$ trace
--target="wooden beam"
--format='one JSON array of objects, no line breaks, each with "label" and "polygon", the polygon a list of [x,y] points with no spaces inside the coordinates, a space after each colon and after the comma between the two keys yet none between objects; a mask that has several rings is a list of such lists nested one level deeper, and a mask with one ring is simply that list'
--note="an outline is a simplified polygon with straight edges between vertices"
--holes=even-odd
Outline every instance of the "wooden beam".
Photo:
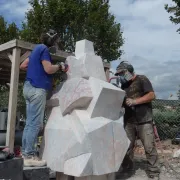
[{"label": "wooden beam", "polygon": [[25,51],[27,52],[23,54],[20,59],[20,63],[27,59],[31,53],[31,51]]},{"label": "wooden beam", "polygon": [[[2,77],[6,75],[9,76],[11,75],[11,69],[7,70],[7,69],[0,68],[0,79],[2,75]],[[26,71],[21,70],[20,73],[20,75],[26,75]]]},{"label": "wooden beam", "polygon": [[20,59],[21,49],[16,47],[13,50],[13,55],[11,71],[10,89],[9,98],[8,115],[7,129],[6,138],[6,147],[7,145],[10,149],[10,152],[13,152],[14,146],[15,130],[16,118],[17,100],[18,89],[19,75],[19,71]]},{"label": "wooden beam", "polygon": [[12,54],[11,53],[7,53],[7,57],[8,56],[10,61],[12,62]]},{"label": "wooden beam", "polygon": [[65,62],[66,58],[64,57],[59,56],[54,54],[51,54],[51,56],[53,63],[61,62]]},{"label": "wooden beam", "polygon": [[[27,50],[28,51],[27,55],[26,52],[21,58],[21,62],[26,59],[29,55],[31,51],[32,51],[36,44],[34,44],[20,40],[13,40],[11,41],[10,41],[4,44],[0,45],[0,52],[3,51],[11,49],[16,47]],[[52,60],[58,62],[56,61],[63,62],[64,62],[68,56],[74,56],[73,54],[69,53],[59,50],[58,50],[56,54],[51,54],[52,58]],[[12,57],[10,53],[8,53],[8,56],[11,61],[12,61]]]},{"label": "wooden beam", "polygon": [[[4,80],[2,79],[7,80],[5,79],[10,80],[11,76],[10,74],[0,74],[0,79],[2,80]],[[26,74],[19,74],[19,80],[23,80],[26,76]]]},{"label": "wooden beam", "polygon": [[[52,60],[55,61],[60,61],[64,62],[67,57],[73,55],[73,54],[65,52],[64,51],[58,50],[56,54],[51,54]],[[34,44],[20,40],[17,40],[17,45],[16,43],[17,47],[23,48],[21,49],[25,49],[31,51],[32,51],[36,44]]]},{"label": "wooden beam", "polygon": [[52,60],[55,61],[60,61],[64,62],[68,56],[75,56],[73,54],[69,53],[59,50],[57,50],[56,54],[51,54]]},{"label": "wooden beam", "polygon": [[16,46],[19,48],[22,48],[23,49],[32,51],[35,46],[35,44],[27,42],[21,40],[17,40],[16,42]]},{"label": "wooden beam", "polygon": [[3,60],[5,61],[0,61],[0,67],[3,68],[3,67],[6,68],[11,68],[11,62],[7,60],[8,61]]},{"label": "wooden beam", "polygon": [[16,40],[11,40],[13,41],[10,41],[6,43],[0,45],[0,52],[3,51],[14,48],[15,46],[16,48]]}]

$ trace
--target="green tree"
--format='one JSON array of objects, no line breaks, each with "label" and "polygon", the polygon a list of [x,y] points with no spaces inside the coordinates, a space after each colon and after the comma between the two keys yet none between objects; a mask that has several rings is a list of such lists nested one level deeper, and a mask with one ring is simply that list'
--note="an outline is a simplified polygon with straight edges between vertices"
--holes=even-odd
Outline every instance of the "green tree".
[{"label": "green tree", "polygon": [[19,34],[19,30],[16,25],[15,23],[8,24],[5,20],[3,16],[0,16],[0,44],[2,44],[13,39],[14,39],[18,38]]},{"label": "green tree", "polygon": [[7,36],[6,32],[7,26],[7,21],[6,23],[4,19],[1,15],[0,17],[0,44],[2,44],[6,42],[6,34]]},{"label": "green tree", "polygon": [[180,100],[180,87],[179,85],[179,89],[177,93],[178,100]]},{"label": "green tree", "polygon": [[[0,108],[8,108],[9,94],[9,86],[7,85],[0,85]],[[17,106],[17,111],[18,111],[22,112],[20,113],[25,115],[25,108],[26,108],[25,104],[25,100],[23,96],[23,83],[19,83],[18,93]]]},{"label": "green tree", "polygon": [[[3,16],[0,16],[0,44],[2,44],[14,39],[17,39],[19,36],[19,30],[15,23],[8,24],[5,20]],[[8,85],[4,83],[5,84],[0,84],[0,107],[2,108],[6,108],[8,107],[9,95],[9,87]],[[22,84],[19,85],[18,100],[18,110],[25,112],[24,111],[25,104],[24,99],[22,95]]]},{"label": "green tree", "polygon": [[[180,23],[180,0],[171,0],[176,4],[174,5],[169,6],[167,3],[165,6],[165,8],[167,12],[173,14],[173,16],[170,16],[170,19],[172,23],[176,24],[176,25]],[[179,29],[178,27],[177,32],[180,32],[180,28]]]},{"label": "green tree", "polygon": [[122,51],[118,49],[123,45],[123,41],[121,28],[120,24],[115,22],[115,16],[110,13],[109,12],[109,4],[107,3],[103,3],[103,1],[101,0],[90,0],[88,4],[87,18],[85,20],[85,38],[92,40],[94,43],[97,54],[101,56],[104,59],[108,59],[106,60],[111,61],[117,59],[121,56],[122,52]]},{"label": "green tree", "polygon": [[120,49],[123,45],[124,41],[122,37],[121,25],[115,21],[115,17],[109,11],[109,5],[108,1],[98,0],[39,0],[30,0],[29,2],[32,8],[26,13],[26,24],[24,21],[22,28],[21,34],[21,38],[27,41],[34,43],[39,43],[39,38],[41,33],[51,28],[57,31],[59,35],[61,40],[59,44],[60,49],[72,52],[74,51],[76,41],[84,39],[87,39],[94,42],[95,49],[96,53],[104,59],[110,61],[118,59],[121,56],[122,52]]}]

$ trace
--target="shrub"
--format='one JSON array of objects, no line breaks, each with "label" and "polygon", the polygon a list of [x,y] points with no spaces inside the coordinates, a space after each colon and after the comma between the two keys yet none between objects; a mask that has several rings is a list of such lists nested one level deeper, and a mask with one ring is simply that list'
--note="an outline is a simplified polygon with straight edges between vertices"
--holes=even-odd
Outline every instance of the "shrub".
[{"label": "shrub", "polygon": [[155,110],[154,113],[153,118],[156,124],[156,125],[159,135],[161,139],[174,139],[179,131],[180,131],[180,112],[178,111],[167,110],[165,111]]}]

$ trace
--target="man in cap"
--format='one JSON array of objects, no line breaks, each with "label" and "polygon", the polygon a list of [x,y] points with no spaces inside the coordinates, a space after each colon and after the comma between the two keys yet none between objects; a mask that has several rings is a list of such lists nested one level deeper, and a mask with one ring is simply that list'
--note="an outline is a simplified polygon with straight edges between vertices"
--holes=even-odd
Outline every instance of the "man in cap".
[{"label": "man in cap", "polygon": [[26,80],[24,84],[23,92],[26,103],[26,117],[27,117],[22,139],[22,153],[24,160],[24,166],[45,166],[46,162],[37,158],[37,152],[35,146],[36,145],[39,132],[43,125],[44,114],[46,103],[47,92],[52,89],[52,75],[58,71],[66,71],[67,65],[52,65],[52,61],[49,49],[57,43],[58,37],[56,32],[52,30],[41,35],[41,44],[36,45],[31,54],[20,66],[20,69],[27,70]]},{"label": "man in cap", "polygon": [[158,154],[155,145],[155,139],[153,126],[152,102],[155,98],[155,94],[151,83],[147,77],[143,75],[136,75],[133,67],[128,61],[124,61],[119,64],[116,70],[117,70],[116,75],[119,76],[121,84],[121,88],[126,92],[126,96],[124,102],[125,113],[124,118],[124,127],[128,137],[131,143],[126,156],[125,157],[122,166],[124,171],[133,170],[133,152],[137,135],[142,142],[144,147],[147,159],[148,165],[148,174],[150,179],[159,179],[159,175],[160,171],[158,165]]}]

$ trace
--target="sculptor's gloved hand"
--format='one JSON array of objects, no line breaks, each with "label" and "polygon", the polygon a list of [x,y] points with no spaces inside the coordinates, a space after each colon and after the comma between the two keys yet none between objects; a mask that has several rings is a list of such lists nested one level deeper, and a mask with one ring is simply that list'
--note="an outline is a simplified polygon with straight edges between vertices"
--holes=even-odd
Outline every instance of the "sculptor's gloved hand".
[{"label": "sculptor's gloved hand", "polygon": [[126,101],[126,105],[128,106],[132,106],[136,105],[136,100],[129,98],[127,98]]},{"label": "sculptor's gloved hand", "polygon": [[57,65],[59,65],[59,69],[64,72],[66,72],[70,69],[69,68],[68,64],[66,64],[62,62],[61,62]]}]

